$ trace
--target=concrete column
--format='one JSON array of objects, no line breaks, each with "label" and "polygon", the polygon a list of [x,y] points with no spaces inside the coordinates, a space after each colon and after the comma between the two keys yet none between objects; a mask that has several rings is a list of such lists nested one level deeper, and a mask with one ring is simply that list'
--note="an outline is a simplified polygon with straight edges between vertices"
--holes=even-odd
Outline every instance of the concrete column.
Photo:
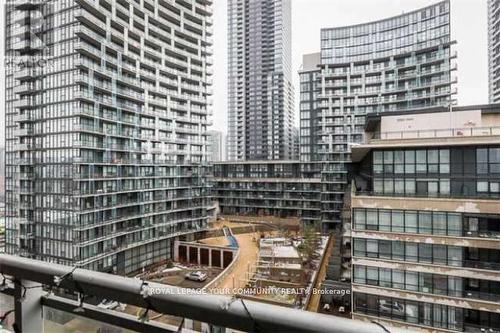
[{"label": "concrete column", "polygon": [[198,246],[197,248],[197,261],[198,265],[201,265],[201,250]]},{"label": "concrete column", "polygon": [[186,246],[186,250],[187,254],[186,252],[186,257],[187,263],[190,263],[190,248],[187,244]]},{"label": "concrete column", "polygon": [[[17,283],[16,284],[14,293],[15,297],[15,302],[14,306],[15,310],[15,323],[21,332],[43,332],[43,324],[41,298],[43,293],[42,288],[38,288],[24,289],[23,286],[28,288],[36,286],[40,286],[40,284],[25,280],[21,280],[22,286]],[[21,301],[20,301],[24,295],[25,298]]]}]

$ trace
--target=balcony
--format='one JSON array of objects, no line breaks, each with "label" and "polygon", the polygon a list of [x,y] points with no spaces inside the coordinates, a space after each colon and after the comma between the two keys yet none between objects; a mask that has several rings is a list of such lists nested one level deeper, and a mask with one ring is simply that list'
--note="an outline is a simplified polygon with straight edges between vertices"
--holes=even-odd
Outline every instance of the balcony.
[{"label": "balcony", "polygon": [[13,148],[17,151],[26,151],[34,149],[34,145],[27,143],[19,143]]},{"label": "balcony", "polygon": [[39,70],[38,70],[34,67],[27,67],[15,72],[14,73],[14,78],[19,80],[23,80],[34,79],[40,74]]},{"label": "balcony", "polygon": [[17,0],[15,3],[15,8],[19,10],[32,10],[41,7],[43,4],[44,3],[40,0]]},{"label": "balcony", "polygon": [[33,133],[32,129],[26,128],[22,128],[18,129],[15,129],[13,134],[15,135],[13,136],[20,137],[25,136],[29,136],[33,135]]},{"label": "balcony", "polygon": [[30,25],[24,24],[26,25],[21,25],[21,26],[14,29],[13,30],[12,37],[19,38],[24,38],[30,34],[31,30],[31,29]]},{"label": "balcony", "polygon": [[75,18],[82,22],[86,23],[90,26],[91,26],[95,29],[97,29],[104,33],[107,32],[102,27],[106,25],[106,20],[104,17],[104,21],[101,20],[89,12],[83,9],[80,9],[75,11]]},{"label": "balcony", "polygon": [[14,87],[13,90],[14,93],[20,95],[35,94],[37,89],[37,88],[34,84],[28,83],[24,83]]},{"label": "balcony", "polygon": [[380,140],[419,139],[436,138],[459,137],[495,136],[500,136],[500,127],[470,127],[468,128],[461,128],[429,130],[406,131],[386,132],[376,132],[371,140]]},{"label": "balcony", "polygon": [[[314,332],[381,333],[387,330],[376,324],[335,317],[237,298],[209,294],[206,290],[189,293],[178,288],[162,284],[66,266],[13,256],[0,254],[0,265],[4,279],[2,293],[12,296],[15,301],[10,315],[16,317],[16,325],[24,332],[43,332],[43,326],[54,318],[47,314],[56,312],[73,319],[71,324],[85,325],[90,322],[99,326],[112,326],[140,332],[176,332],[183,331],[183,326],[166,325],[147,318],[150,309],[158,313],[182,317],[217,326],[248,332]],[[144,313],[138,317],[121,312],[99,308],[86,302],[86,298],[93,295],[145,309]],[[50,290],[55,287],[65,291],[65,295],[78,294],[77,300],[46,293],[43,289]]]},{"label": "balcony", "polygon": [[[23,112],[25,113],[18,113],[13,115],[13,121],[16,122],[31,122],[35,121],[34,117],[33,117],[27,112]],[[29,133],[30,135],[33,133]]]},{"label": "balcony", "polygon": [[14,108],[22,109],[26,109],[32,107],[33,103],[34,104],[32,100],[28,98],[23,99],[15,100],[13,104]]},{"label": "balcony", "polygon": [[27,53],[25,52],[35,52],[41,50],[44,46],[41,42],[37,41],[38,42],[34,42],[29,39],[24,39],[13,44],[12,49],[15,51]]}]

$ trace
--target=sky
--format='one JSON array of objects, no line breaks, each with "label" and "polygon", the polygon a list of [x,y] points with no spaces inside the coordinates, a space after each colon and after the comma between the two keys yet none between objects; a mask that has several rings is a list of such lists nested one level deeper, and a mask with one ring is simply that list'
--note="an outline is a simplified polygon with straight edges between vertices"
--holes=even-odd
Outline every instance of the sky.
[{"label": "sky", "polygon": [[[299,119],[298,103],[299,99],[299,79],[298,72],[301,66],[303,54],[319,52],[320,48],[320,28],[338,27],[368,22],[394,16],[436,3],[438,0],[292,0],[292,55],[293,81],[295,89],[295,115],[297,126]],[[451,22],[452,38],[458,42],[454,47],[458,54],[457,64],[459,69],[455,74],[458,78],[458,105],[484,104],[488,102],[487,43],[487,0],[451,0]],[[214,0],[214,106],[213,129],[227,131],[227,33],[227,0]]]},{"label": "sky", "polygon": [[[299,117],[298,111],[299,79],[298,72],[300,68],[303,54],[318,52],[320,48],[320,28],[337,27],[362,23],[382,19],[410,11],[438,2],[434,0],[292,0],[292,61],[296,99],[295,107],[297,125]],[[458,105],[486,104],[488,100],[487,45],[487,0],[451,0],[452,21],[451,22],[452,38],[458,42],[455,47],[458,53],[458,70],[456,74],[458,78]],[[212,129],[220,130],[226,133],[227,119],[227,0],[214,0],[214,85],[213,124]],[[0,0],[0,17],[2,21],[0,25],[0,64],[4,64],[3,5],[4,1]],[[4,106],[4,66],[0,67],[0,105]],[[0,115],[0,145],[4,144],[4,112],[3,106]]]}]

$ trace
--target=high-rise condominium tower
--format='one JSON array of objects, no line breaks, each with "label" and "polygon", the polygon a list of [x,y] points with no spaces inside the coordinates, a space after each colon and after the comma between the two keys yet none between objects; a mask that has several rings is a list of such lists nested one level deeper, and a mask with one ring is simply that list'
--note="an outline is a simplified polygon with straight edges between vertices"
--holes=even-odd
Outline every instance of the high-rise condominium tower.
[{"label": "high-rise condominium tower", "polygon": [[225,160],[225,147],[224,133],[220,131],[215,130],[211,130],[207,132],[208,148],[208,160],[211,162],[219,162]]},{"label": "high-rise condominium tower", "polygon": [[342,202],[342,195],[348,182],[345,164],[350,162],[351,147],[362,142],[366,114],[379,112],[402,111],[451,105],[455,91],[452,87],[456,81],[452,74],[456,67],[452,60],[457,56],[451,49],[453,42],[450,38],[450,1],[443,1],[433,5],[394,17],[378,21],[351,26],[321,29],[321,53],[305,56],[301,77],[301,161],[327,163],[322,168],[325,193],[323,199],[331,203],[323,205],[323,221],[339,222],[338,215]]},{"label": "high-rise condominium tower", "polygon": [[206,130],[209,112],[212,18],[212,2],[208,0],[157,0],[119,1],[62,0],[58,1],[8,1],[6,15],[6,53],[10,61],[6,74],[6,142],[7,158],[6,252],[44,260],[121,273],[127,273],[170,256],[172,239],[205,227],[207,220],[207,202],[203,172],[206,155]]},{"label": "high-rise condominium tower", "polygon": [[290,159],[293,154],[293,88],[291,82],[291,0],[228,0],[228,38],[229,54],[228,83],[229,89],[228,96],[228,159],[233,160]]},{"label": "high-rise condominium tower", "polygon": [[488,54],[489,60],[488,64],[489,68],[489,99],[491,103],[495,103],[500,102],[500,0],[488,0]]}]

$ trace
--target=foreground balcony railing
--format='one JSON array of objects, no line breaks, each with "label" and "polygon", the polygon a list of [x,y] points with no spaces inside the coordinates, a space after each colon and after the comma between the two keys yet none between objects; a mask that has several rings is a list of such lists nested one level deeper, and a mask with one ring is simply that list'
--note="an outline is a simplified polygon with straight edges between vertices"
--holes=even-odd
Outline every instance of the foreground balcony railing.
[{"label": "foreground balcony railing", "polygon": [[[121,312],[104,309],[85,303],[86,297],[95,296],[154,311],[158,313],[173,315],[223,327],[249,332],[325,332],[380,333],[388,331],[380,325],[330,316],[235,298],[217,295],[209,295],[189,294],[176,287],[130,278],[54,264],[8,255],[0,255],[0,272],[4,278],[1,290],[5,293],[13,290],[8,288],[5,277],[11,277],[14,282],[14,307],[15,325],[20,332],[42,332],[44,323],[45,315],[54,311],[59,311],[104,325],[111,325],[139,332],[183,332],[182,328],[146,320]],[[57,288],[68,293],[78,293],[80,302],[51,294],[42,290],[42,286],[46,289]]]}]

